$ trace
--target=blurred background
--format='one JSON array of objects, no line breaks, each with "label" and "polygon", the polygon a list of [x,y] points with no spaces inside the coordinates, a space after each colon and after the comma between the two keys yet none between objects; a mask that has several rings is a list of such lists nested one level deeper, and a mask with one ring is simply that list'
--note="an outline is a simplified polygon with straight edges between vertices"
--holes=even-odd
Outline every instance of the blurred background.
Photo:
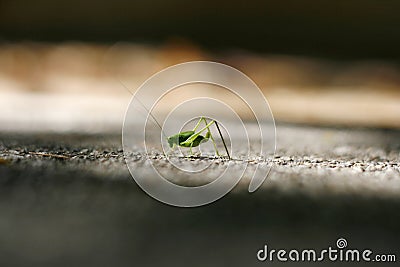
[{"label": "blurred background", "polygon": [[184,1],[153,1],[149,3],[117,0],[112,2],[106,1],[17,1],[0,0],[0,126],[2,130],[107,131],[118,131],[130,96],[117,80],[122,80],[132,92],[151,75],[170,65],[192,60],[211,60],[228,64],[244,72],[257,83],[269,101],[277,121],[322,125],[356,126],[400,128],[400,39],[398,10],[400,5],[399,1],[310,1],[203,1],[199,3],[188,3]]}]

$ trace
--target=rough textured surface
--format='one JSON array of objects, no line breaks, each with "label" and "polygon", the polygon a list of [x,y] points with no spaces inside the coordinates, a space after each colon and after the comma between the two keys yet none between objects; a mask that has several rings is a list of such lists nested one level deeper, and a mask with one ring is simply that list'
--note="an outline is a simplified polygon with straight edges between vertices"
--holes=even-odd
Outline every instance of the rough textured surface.
[{"label": "rough textured surface", "polygon": [[[371,248],[378,253],[397,253],[399,247],[400,169],[400,131],[365,129],[338,129],[279,125],[277,129],[278,142],[275,157],[265,160],[273,166],[269,178],[255,194],[247,194],[248,179],[244,179],[234,191],[215,203],[204,207],[188,209],[170,207],[151,199],[132,181],[124,161],[119,135],[4,134],[0,135],[0,266],[42,265],[57,266],[112,264],[116,266],[137,264],[141,266],[186,266],[190,260],[190,266],[252,266],[258,264],[255,253],[266,243],[277,248],[325,247],[334,245],[338,237],[345,237],[351,247]],[[146,158],[166,169],[167,165],[162,156],[149,156],[139,153],[130,159],[142,169]],[[224,161],[205,158],[211,163],[211,172],[224,167]],[[261,163],[253,160],[249,164],[250,168]],[[192,165],[196,159],[181,159]]]}]

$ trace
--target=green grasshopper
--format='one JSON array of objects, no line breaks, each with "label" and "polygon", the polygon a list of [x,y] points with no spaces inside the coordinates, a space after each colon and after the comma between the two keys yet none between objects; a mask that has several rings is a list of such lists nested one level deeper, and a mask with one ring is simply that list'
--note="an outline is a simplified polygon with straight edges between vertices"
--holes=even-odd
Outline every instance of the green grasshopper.
[{"label": "green grasshopper", "polygon": [[[213,124],[215,124],[218,131],[222,140],[229,159],[231,158],[229,153],[224,139],[218,124],[217,122],[213,120],[208,124],[207,121],[204,117],[201,117],[192,131],[187,131],[176,134],[168,137],[167,140],[169,145],[173,150],[177,146],[183,147],[190,148],[191,155],[193,155],[192,147],[196,147],[205,142],[209,141],[210,139],[213,143],[215,151],[217,156],[221,156],[217,148],[217,146],[213,137],[211,131],[209,127]],[[202,122],[204,122],[205,126],[197,132],[196,132]],[[201,135],[207,129],[205,136]]]},{"label": "green grasshopper", "polygon": [[[223,142],[223,144],[229,160],[231,159],[230,155],[221,131],[217,121],[212,120],[209,124],[205,117],[201,117],[192,131],[181,132],[177,134],[167,137],[164,133],[161,126],[157,120],[150,111],[138,98],[134,96],[138,103],[145,109],[156,124],[161,130],[161,131],[166,138],[170,147],[173,149],[178,146],[190,148],[191,155],[193,155],[192,148],[198,146],[202,143],[204,143],[211,139],[213,143],[215,151],[217,156],[221,157],[216,144],[209,127],[214,123],[216,127]],[[200,125],[202,121],[205,123],[205,127],[200,130],[196,133],[196,131]],[[201,134],[207,129],[207,133],[203,137]],[[130,92],[130,91],[121,81],[120,83]]]}]

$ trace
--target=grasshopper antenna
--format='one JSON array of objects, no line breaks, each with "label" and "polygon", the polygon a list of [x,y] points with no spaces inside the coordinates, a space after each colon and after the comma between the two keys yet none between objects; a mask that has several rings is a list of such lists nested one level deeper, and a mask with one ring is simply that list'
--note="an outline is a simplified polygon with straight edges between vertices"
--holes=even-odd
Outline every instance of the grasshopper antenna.
[{"label": "grasshopper antenna", "polygon": [[162,129],[161,125],[160,124],[156,118],[153,115],[147,107],[141,102],[139,98],[137,98],[129,88],[120,80],[117,81],[133,96],[136,100],[148,113],[152,119],[160,129],[164,137],[167,138],[167,137]]},{"label": "grasshopper antenna", "polygon": [[224,139],[219,126],[217,121],[215,121],[215,124],[218,131],[223,142],[223,144],[225,148],[226,152],[228,156],[228,159],[231,160],[230,154],[229,153]]}]

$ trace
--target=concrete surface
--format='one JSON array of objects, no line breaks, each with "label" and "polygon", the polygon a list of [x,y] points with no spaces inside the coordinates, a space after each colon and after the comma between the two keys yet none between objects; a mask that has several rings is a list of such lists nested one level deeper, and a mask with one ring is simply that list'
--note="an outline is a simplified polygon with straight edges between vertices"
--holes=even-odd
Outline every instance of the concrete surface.
[{"label": "concrete surface", "polygon": [[[73,134],[0,134],[0,266],[189,266],[254,266],[267,264],[256,261],[256,252],[266,244],[278,248],[320,248],[334,245],[339,237],[344,237],[353,248],[370,248],[379,253],[396,253],[399,258],[400,222],[400,132],[395,130],[366,129],[324,128],[280,124],[277,128],[277,150],[275,156],[266,160],[274,167],[260,190],[253,194],[247,194],[248,179],[244,179],[235,190],[220,200],[204,207],[189,209],[171,207],[158,202],[148,196],[132,181],[124,161],[120,134],[95,135]],[[139,151],[134,159],[138,169],[145,167],[146,155]],[[202,159],[211,162],[211,169],[223,168],[224,162],[217,163],[212,159]],[[149,160],[168,168],[161,155]],[[339,267],[350,263],[336,262]],[[189,164],[194,163],[189,159],[181,159]],[[260,162],[253,161],[250,168]],[[396,266],[387,262],[384,266]]]}]

